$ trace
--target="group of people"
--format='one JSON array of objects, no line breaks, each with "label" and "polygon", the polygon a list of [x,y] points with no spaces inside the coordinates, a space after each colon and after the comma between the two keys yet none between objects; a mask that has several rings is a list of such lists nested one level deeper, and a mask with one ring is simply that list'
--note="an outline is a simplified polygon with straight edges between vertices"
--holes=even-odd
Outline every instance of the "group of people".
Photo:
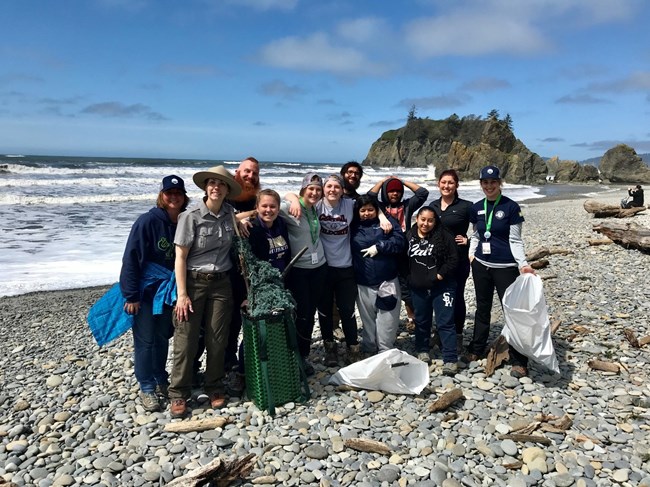
[{"label": "group of people", "polygon": [[[236,232],[248,238],[254,254],[283,272],[294,259],[284,281],[296,302],[295,317],[299,352],[307,375],[315,373],[309,357],[316,314],[319,321],[327,367],[341,364],[334,330],[340,320],[346,349],[342,359],[346,364],[394,347],[399,326],[401,301],[405,303],[408,322],[414,326],[416,356],[429,364],[433,325],[443,359],[443,374],[454,375],[457,371],[466,314],[464,291],[471,267],[476,293],[476,309],[473,336],[462,359],[474,362],[486,353],[494,289],[500,297],[521,272],[534,272],[526,261],[521,232],[524,219],[518,204],[502,194],[500,171],[495,165],[482,168],[479,177],[485,198],[474,204],[458,197],[459,178],[455,170],[444,170],[438,179],[439,198],[425,206],[429,192],[417,184],[388,175],[365,194],[357,193],[364,170],[355,160],[344,165],[338,174],[323,176],[311,172],[304,177],[299,192],[281,196],[273,189],[260,189],[259,162],[250,156],[241,163],[233,175],[221,165],[193,175],[193,182],[205,192],[203,198],[190,210],[183,179],[175,175],[164,177],[155,207],[136,221],[129,236],[120,277],[125,312],[134,315],[134,365],[143,407],[150,411],[160,410],[162,397],[168,397],[172,417],[186,416],[198,360],[205,347],[206,363],[203,387],[212,408],[222,408],[226,402],[225,375],[235,365],[239,391],[245,379],[239,333],[241,328],[240,307],[246,305],[246,288],[230,251]],[[154,311],[153,300],[160,287],[168,283],[158,281],[142,289],[142,277],[150,261],[173,270],[177,292],[175,307]],[[521,377],[528,374],[526,357],[511,348],[512,376]],[[169,340],[174,335],[171,375],[165,371]],[[354,311],[358,310],[362,325],[360,338]],[[405,188],[414,194],[405,199]]]}]

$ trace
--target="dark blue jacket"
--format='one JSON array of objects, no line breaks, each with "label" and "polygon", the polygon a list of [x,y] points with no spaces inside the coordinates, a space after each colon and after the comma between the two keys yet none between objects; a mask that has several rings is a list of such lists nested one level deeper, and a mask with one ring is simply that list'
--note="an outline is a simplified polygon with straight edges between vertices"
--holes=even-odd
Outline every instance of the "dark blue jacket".
[{"label": "dark blue jacket", "polygon": [[160,283],[156,282],[148,287],[142,293],[140,284],[147,263],[155,263],[173,271],[175,255],[173,242],[176,229],[176,224],[172,222],[164,209],[156,207],[141,215],[132,226],[123,257],[119,283],[123,297],[129,302],[138,302],[144,300],[151,301]]},{"label": "dark blue jacket", "polygon": [[[398,274],[398,256],[403,253],[406,245],[406,240],[399,224],[394,218],[387,217],[393,226],[393,231],[386,235],[379,225],[379,219],[360,221],[352,226],[351,249],[356,280],[357,284],[368,286],[378,286],[384,281],[394,279]],[[372,246],[376,245],[379,252],[375,257],[363,257],[362,250]]]}]

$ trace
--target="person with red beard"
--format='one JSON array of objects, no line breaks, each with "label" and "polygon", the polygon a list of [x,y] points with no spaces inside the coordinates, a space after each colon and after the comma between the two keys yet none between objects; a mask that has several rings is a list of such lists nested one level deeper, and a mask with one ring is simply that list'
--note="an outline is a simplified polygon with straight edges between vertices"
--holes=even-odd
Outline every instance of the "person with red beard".
[{"label": "person with red beard", "polygon": [[258,160],[251,156],[241,161],[240,165],[235,172],[235,180],[239,183],[242,188],[241,194],[227,201],[234,207],[237,212],[237,218],[240,220],[256,216],[256,211],[255,211],[257,195],[260,191],[259,168],[259,164]]}]

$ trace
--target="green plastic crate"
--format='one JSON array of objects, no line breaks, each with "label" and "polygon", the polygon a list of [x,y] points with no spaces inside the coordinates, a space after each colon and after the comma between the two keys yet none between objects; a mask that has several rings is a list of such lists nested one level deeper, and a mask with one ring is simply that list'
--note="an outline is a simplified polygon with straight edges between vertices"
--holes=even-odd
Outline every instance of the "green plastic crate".
[{"label": "green plastic crate", "polygon": [[254,319],[242,313],[242,323],[244,339],[244,353],[247,396],[261,409],[267,409],[271,415],[275,415],[275,407],[290,402],[303,402],[309,398],[310,393],[297,348],[295,326],[290,311]]}]

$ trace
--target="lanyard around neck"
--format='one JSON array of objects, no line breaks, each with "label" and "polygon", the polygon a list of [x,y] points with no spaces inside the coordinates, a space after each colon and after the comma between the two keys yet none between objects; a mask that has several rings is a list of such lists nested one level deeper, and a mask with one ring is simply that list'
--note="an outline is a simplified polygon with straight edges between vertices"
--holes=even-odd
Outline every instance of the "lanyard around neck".
[{"label": "lanyard around neck", "polygon": [[301,206],[305,211],[305,215],[307,219],[309,225],[312,243],[315,244],[319,237],[320,227],[317,213],[313,205],[311,208],[311,214],[310,216],[309,211],[305,206],[302,198],[299,198],[299,202]]},{"label": "lanyard around neck", "polygon": [[493,220],[494,211],[496,207],[500,201],[502,195],[499,194],[489,215],[487,209],[487,198],[484,199],[484,214],[486,221],[486,230],[483,236],[487,239],[490,239],[491,234],[492,218]]}]

